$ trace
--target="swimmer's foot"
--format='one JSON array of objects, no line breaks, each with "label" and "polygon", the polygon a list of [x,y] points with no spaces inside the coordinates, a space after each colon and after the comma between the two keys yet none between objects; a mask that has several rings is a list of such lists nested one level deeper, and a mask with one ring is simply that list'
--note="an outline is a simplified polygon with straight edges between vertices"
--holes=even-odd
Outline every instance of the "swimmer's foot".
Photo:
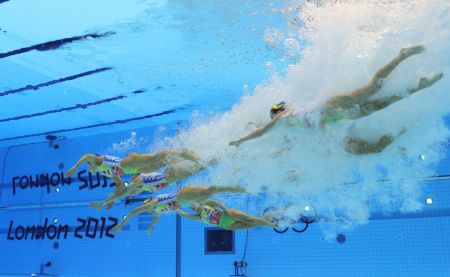
[{"label": "swimmer's foot", "polygon": [[276,228],[278,227],[279,223],[279,218],[275,217],[274,214],[270,213],[272,214],[265,214],[263,217],[263,219],[269,223],[270,223],[271,227]]},{"label": "swimmer's foot", "polygon": [[115,202],[111,202],[106,205],[106,210],[109,210],[113,207],[114,203]]},{"label": "swimmer's foot", "polygon": [[440,80],[444,76],[443,73],[439,73],[430,78],[426,77],[424,77],[420,78],[419,82],[416,88],[408,89],[408,92],[411,94],[423,89],[427,88],[431,86]]},{"label": "swimmer's foot", "polygon": [[113,228],[112,228],[110,232],[114,234],[115,233],[116,233],[122,230],[122,225],[118,225],[116,226]]},{"label": "swimmer's foot", "polygon": [[287,210],[287,208],[291,206],[292,205],[289,205],[285,207],[280,209],[276,209],[273,207],[271,207],[267,208],[264,212],[263,218],[267,221],[273,224],[276,227],[272,227],[274,228],[279,227],[279,224],[281,220],[283,217],[283,212]]},{"label": "swimmer's foot", "polygon": [[415,45],[417,46],[406,47],[408,48],[402,48],[400,51],[399,56],[403,59],[405,59],[413,55],[419,54],[425,50],[425,47],[424,47],[420,45]]},{"label": "swimmer's foot", "polygon": [[207,162],[205,163],[208,165],[212,165],[210,166],[215,165],[219,163],[219,159],[215,158],[213,158]]},{"label": "swimmer's foot", "polygon": [[94,202],[89,205],[92,209],[93,208],[100,210],[103,205],[103,202]]},{"label": "swimmer's foot", "polygon": [[72,168],[66,172],[65,176],[69,177],[73,177],[74,173],[75,175],[76,168]]},{"label": "swimmer's foot", "polygon": [[151,236],[153,229],[154,228],[150,227],[147,232],[148,235]]},{"label": "swimmer's foot", "polygon": [[272,228],[278,228],[279,226],[279,225],[278,221],[273,221],[265,220],[267,224],[267,226],[271,227]]},{"label": "swimmer's foot", "polygon": [[236,185],[237,186],[232,186],[228,188],[230,188],[229,190],[230,192],[241,193],[245,193],[246,191],[245,189],[241,187]]},{"label": "swimmer's foot", "polygon": [[268,207],[263,211],[263,215],[262,218],[266,221],[270,223],[275,227],[272,228],[276,228],[279,227],[282,216],[282,211],[283,213],[284,209],[277,209],[274,207]]}]

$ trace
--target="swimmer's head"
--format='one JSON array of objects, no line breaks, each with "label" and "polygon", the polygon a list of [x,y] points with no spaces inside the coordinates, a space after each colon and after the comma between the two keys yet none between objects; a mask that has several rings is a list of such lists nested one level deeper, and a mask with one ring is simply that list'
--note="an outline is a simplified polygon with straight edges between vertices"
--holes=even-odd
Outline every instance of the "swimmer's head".
[{"label": "swimmer's head", "polygon": [[283,101],[277,104],[272,106],[270,110],[270,116],[272,120],[276,115],[277,115],[282,112],[286,110],[286,103]]}]

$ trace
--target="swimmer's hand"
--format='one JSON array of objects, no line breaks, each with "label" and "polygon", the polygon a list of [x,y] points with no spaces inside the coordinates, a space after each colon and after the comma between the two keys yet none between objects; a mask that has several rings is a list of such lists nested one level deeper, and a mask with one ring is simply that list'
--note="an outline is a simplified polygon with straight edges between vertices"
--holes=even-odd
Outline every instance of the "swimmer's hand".
[{"label": "swimmer's hand", "polygon": [[152,233],[153,229],[154,228],[150,227],[147,232],[148,235],[150,236]]},{"label": "swimmer's hand", "polygon": [[229,142],[229,145],[232,146],[239,146],[241,142],[240,140],[235,140],[237,141],[233,141]]}]

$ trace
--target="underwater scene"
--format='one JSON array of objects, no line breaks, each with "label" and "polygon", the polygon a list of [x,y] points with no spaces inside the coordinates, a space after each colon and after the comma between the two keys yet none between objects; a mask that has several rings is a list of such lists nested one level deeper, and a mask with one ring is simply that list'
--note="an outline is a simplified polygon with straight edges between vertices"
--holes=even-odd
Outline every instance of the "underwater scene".
[{"label": "underwater scene", "polygon": [[240,0],[219,1],[171,0],[34,0],[0,0],[0,277],[13,276],[108,277],[112,276],[237,277],[399,277],[450,277],[450,0],[286,0],[272,1]]}]

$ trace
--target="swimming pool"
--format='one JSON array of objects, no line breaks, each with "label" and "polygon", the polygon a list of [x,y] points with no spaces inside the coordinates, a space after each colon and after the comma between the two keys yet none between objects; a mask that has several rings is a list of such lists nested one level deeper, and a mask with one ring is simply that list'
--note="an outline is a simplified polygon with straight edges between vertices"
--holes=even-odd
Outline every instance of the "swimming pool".
[{"label": "swimming pool", "polygon": [[[381,276],[448,276],[450,272],[449,235],[450,201],[448,139],[449,133],[448,82],[450,58],[448,51],[450,15],[447,1],[247,1],[164,1],[160,0],[92,1],[0,1],[0,163],[2,170],[0,197],[0,276]],[[124,158],[131,153],[154,153],[169,149],[192,149],[205,164],[207,168],[160,191],[167,194],[192,185],[211,186],[241,185],[247,193],[223,193],[212,197],[228,206],[257,217],[280,211],[277,228],[262,227],[231,231],[181,217],[175,213],[163,214],[150,236],[146,233],[155,215],[147,213],[136,215],[119,233],[112,230],[131,211],[159,193],[147,192],[122,198],[109,210],[88,207],[92,202],[104,199],[118,187],[106,176],[89,172],[84,164],[71,179],[66,173],[85,152]],[[378,69],[398,55],[400,48],[422,44],[425,49],[401,62],[383,82],[383,88],[369,100],[385,99],[395,95],[402,99],[368,116],[353,120],[342,120],[320,128],[321,107],[330,99],[367,83]],[[301,120],[275,125],[270,132],[237,146],[228,144],[270,122],[269,109],[282,100],[299,112]],[[375,142],[386,133],[395,139],[386,146],[372,153],[356,154],[348,150],[348,138]],[[431,78],[441,73],[442,79],[409,96],[410,90],[424,77]]]}]

